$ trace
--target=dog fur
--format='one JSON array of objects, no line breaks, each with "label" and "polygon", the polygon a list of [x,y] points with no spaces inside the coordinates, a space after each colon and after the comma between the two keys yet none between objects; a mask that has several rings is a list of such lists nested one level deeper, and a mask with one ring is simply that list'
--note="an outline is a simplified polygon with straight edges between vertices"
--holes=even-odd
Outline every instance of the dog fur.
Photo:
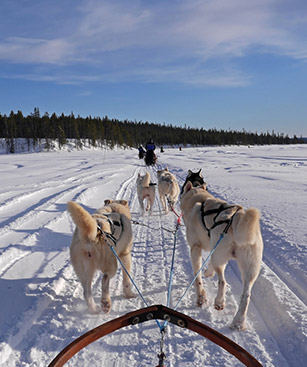
[{"label": "dog fur", "polygon": [[[251,289],[259,274],[262,257],[263,247],[263,243],[260,228],[260,214],[257,209],[253,208],[245,210],[239,206],[236,208],[230,208],[220,213],[216,220],[218,221],[229,218],[233,215],[233,221],[228,231],[224,236],[212,255],[207,269],[204,276],[213,276],[215,272],[218,277],[218,291],[214,305],[217,310],[222,310],[225,306],[226,281],[224,275],[224,271],[228,261],[233,258],[237,261],[241,274],[243,285],[243,290],[237,312],[230,327],[239,330],[244,330],[246,327],[246,317],[251,295]],[[183,219],[186,226],[186,233],[187,241],[190,247],[194,275],[201,269],[202,251],[210,251],[217,242],[226,225],[225,223],[217,226],[210,231],[210,238],[203,223],[201,210],[201,206],[204,205],[206,210],[218,208],[224,201],[216,198],[206,191],[206,185],[194,188],[191,182],[188,181],[181,196],[181,209],[183,213]],[[200,273],[195,281],[197,297],[197,305],[202,306],[206,301],[206,296],[201,275]],[[205,223],[208,228],[212,227],[215,214],[212,214],[205,217]]]},{"label": "dog fur", "polygon": [[[155,198],[155,184],[152,184],[149,172],[146,172],[143,176],[139,173],[138,172],[137,183],[137,193],[139,202],[142,212],[149,211],[150,214],[152,214],[153,206]],[[146,208],[144,208],[144,200],[146,200]]]},{"label": "dog fur", "polygon": [[190,181],[194,187],[201,186],[199,185],[205,184],[204,178],[203,177],[201,173],[201,169],[200,168],[198,172],[193,172],[190,170],[188,170],[188,174],[186,178],[185,182],[182,187],[181,191],[181,195],[183,193],[185,185],[186,185],[188,181]]},{"label": "dog fur", "polygon": [[[109,283],[116,273],[117,269],[117,260],[107,243],[106,237],[103,233],[111,233],[111,225],[108,220],[108,216],[114,221],[121,223],[120,233],[115,245],[113,246],[117,254],[130,274],[131,268],[131,252],[133,244],[130,209],[126,200],[105,200],[105,206],[99,209],[92,215],[88,213],[85,209],[75,202],[70,201],[67,205],[68,210],[76,226],[70,248],[70,256],[76,274],[81,282],[83,288],[84,296],[88,308],[91,313],[96,313],[101,310],[106,313],[110,312],[111,308],[111,299],[109,289]],[[92,282],[94,274],[98,269],[103,273],[102,284],[101,307],[96,304],[92,295]],[[123,292],[126,298],[134,297],[131,287],[131,283],[129,278],[125,271],[123,271]],[[97,224],[101,227],[102,233],[99,231]]]},{"label": "dog fur", "polygon": [[158,190],[161,203],[165,212],[168,213],[168,208],[167,201],[168,201],[171,208],[177,203],[180,190],[175,176],[170,172],[169,172],[168,168],[165,168],[165,169],[157,171],[158,183]]}]

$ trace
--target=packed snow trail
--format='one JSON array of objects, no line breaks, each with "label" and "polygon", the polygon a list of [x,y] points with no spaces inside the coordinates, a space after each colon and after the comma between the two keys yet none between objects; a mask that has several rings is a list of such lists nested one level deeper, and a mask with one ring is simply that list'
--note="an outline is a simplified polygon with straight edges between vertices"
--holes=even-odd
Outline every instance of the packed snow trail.
[{"label": "packed snow trail", "polygon": [[[134,244],[132,258],[132,276],[149,305],[166,304],[174,235],[170,232],[175,228],[177,217],[172,213],[164,215],[157,194],[152,215],[141,216],[136,191],[136,176],[149,170],[153,181],[157,183],[156,168],[146,166],[137,157],[136,151],[107,151],[103,160],[100,151],[25,154],[0,156],[1,243],[0,270],[1,304],[0,323],[1,327],[0,366],[45,366],[69,343],[88,330],[131,311],[145,307],[140,297],[128,300],[122,297],[122,273],[120,268],[111,282],[112,309],[109,315],[102,314],[92,315],[87,312],[81,286],[75,275],[69,260],[69,246],[74,226],[66,210],[66,201],[75,200],[92,212],[108,198],[123,198],[129,201],[133,219],[142,224],[133,224]],[[230,330],[229,325],[236,311],[242,286],[238,269],[234,261],[226,269],[227,289],[226,308],[221,312],[214,310],[213,303],[217,290],[216,278],[204,280],[209,302],[203,309],[195,307],[195,293],[193,287],[183,300],[178,310],[226,335],[251,353],[265,366],[294,367],[303,365],[306,357],[306,269],[302,255],[306,254],[306,235],[301,230],[291,242],[291,232],[296,230],[294,220],[285,215],[289,210],[288,189],[294,185],[293,178],[296,173],[300,178],[295,187],[298,196],[307,189],[301,181],[307,180],[306,151],[294,150],[296,161],[289,151],[231,147],[225,151],[214,148],[192,149],[188,151],[168,150],[159,156],[159,167],[168,166],[170,171],[176,175],[181,186],[189,169],[202,169],[212,193],[228,201],[249,206],[257,206],[263,213],[262,230],[265,244],[264,259],[260,275],[254,286],[248,314],[248,330],[241,333]],[[77,354],[67,366],[157,366],[160,338],[160,332],[154,321],[122,329],[96,342]],[[239,361],[214,344],[190,331],[169,325],[165,343],[167,366],[243,366]],[[178,230],[171,303],[173,307],[193,277],[189,251],[185,238],[185,229],[182,225]],[[93,283],[94,297],[99,301],[101,275],[97,273]],[[269,181],[271,199],[258,183]],[[297,198],[296,214],[303,217],[305,213]],[[278,203],[279,213],[275,213],[275,201],[281,194],[284,198]],[[273,174],[278,188],[275,192],[271,182]]]}]

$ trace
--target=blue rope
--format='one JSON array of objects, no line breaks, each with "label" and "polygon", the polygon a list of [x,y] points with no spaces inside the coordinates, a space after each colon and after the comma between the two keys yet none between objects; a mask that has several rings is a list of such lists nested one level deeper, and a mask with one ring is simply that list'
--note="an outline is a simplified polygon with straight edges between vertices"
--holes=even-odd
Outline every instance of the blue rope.
[{"label": "blue rope", "polygon": [[[207,257],[202,264],[201,268],[198,271],[180,298],[176,305],[174,309],[176,311],[178,307],[182,300],[190,289],[198,276],[202,271],[205,266],[208,262],[217,247],[224,236],[224,231],[220,236],[214,247],[212,249]],[[171,267],[169,284],[168,288],[167,307],[169,307],[171,294],[172,282],[174,266],[175,253],[176,243],[176,234],[180,224],[180,222],[178,219],[175,235],[173,250]],[[123,270],[124,270],[146,306],[149,307],[149,306],[136,284],[132,278],[124,265],[115,251],[113,246],[107,241],[108,244],[111,250],[119,262]],[[164,321],[162,326],[159,320],[155,319],[156,322],[162,334],[164,332],[168,321]]]},{"label": "blue rope", "polygon": [[176,228],[176,229],[174,241],[172,257],[171,267],[170,274],[169,284],[168,289],[167,306],[167,307],[171,307],[170,306],[171,291],[172,285],[173,274],[174,266],[175,253],[176,245],[176,234],[179,227],[178,225]]},{"label": "blue rope", "polygon": [[[146,306],[149,307],[149,306],[139,289],[136,284],[132,278],[124,265],[115,251],[113,246],[107,241],[108,244],[111,250],[116,257],[122,267],[123,270],[125,271],[129,278],[132,283],[136,289],[140,296]],[[155,319],[155,320],[157,324],[160,329],[161,333],[164,329],[164,328],[159,321],[160,320]]]},{"label": "blue rope", "polygon": [[[176,245],[176,234],[180,224],[179,220],[177,223],[175,234],[173,249],[171,266],[169,284],[168,288],[167,307],[170,307],[171,291],[172,287],[172,283],[174,266],[175,253]],[[161,331],[164,331],[168,322],[169,321],[165,321],[162,327]]]},{"label": "blue rope", "polygon": [[207,257],[204,261],[201,267],[194,277],[190,284],[189,285],[186,289],[182,296],[181,296],[174,309],[176,311],[178,307],[182,300],[190,289],[198,276],[200,274],[215,250],[218,245],[223,238],[224,237],[224,233],[221,233],[220,237],[215,245],[212,249]]}]

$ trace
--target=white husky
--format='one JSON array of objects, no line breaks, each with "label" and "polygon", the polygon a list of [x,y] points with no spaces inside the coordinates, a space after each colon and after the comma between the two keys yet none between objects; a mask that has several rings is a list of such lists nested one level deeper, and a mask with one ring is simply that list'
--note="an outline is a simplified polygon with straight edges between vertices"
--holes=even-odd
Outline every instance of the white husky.
[{"label": "white husky", "polygon": [[[149,172],[145,172],[147,173],[143,176],[139,173],[137,179],[137,193],[139,202],[142,212],[146,211],[145,210],[150,212],[150,214],[152,213],[154,201],[155,199],[155,184],[151,183],[150,175]],[[144,210],[144,200],[146,200],[146,207]]]},{"label": "white husky", "polygon": [[157,171],[158,183],[158,190],[160,198],[163,208],[166,213],[168,212],[168,209],[167,200],[171,208],[174,206],[178,200],[178,198],[180,191],[176,178],[171,172],[169,172],[168,168],[165,168],[165,169]]},{"label": "white husky", "polygon": [[[222,310],[225,305],[226,281],[224,275],[224,271],[228,261],[233,258],[237,261],[241,274],[243,285],[243,291],[237,312],[230,327],[234,329],[242,330],[245,329],[246,316],[251,294],[251,290],[254,283],[258,276],[262,259],[263,245],[259,222],[260,218],[260,214],[258,210],[254,208],[245,210],[240,206],[228,205],[223,201],[215,198],[207,191],[205,184],[199,187],[193,188],[191,182],[187,182],[181,197],[181,209],[183,213],[183,219],[185,223],[187,240],[190,247],[194,275],[201,269],[202,250],[209,251],[213,248],[219,239],[222,232],[228,230],[212,255],[208,268],[205,273],[206,276],[213,276],[216,271],[218,278],[218,291],[214,306],[218,310]],[[206,302],[206,295],[203,285],[201,274],[199,274],[195,282],[197,297],[197,304],[200,306]]]},{"label": "white husky", "polygon": [[[92,215],[88,213],[85,209],[75,202],[68,202],[67,206],[72,218],[76,225],[76,229],[74,233],[70,248],[70,254],[72,263],[75,271],[82,284],[85,299],[90,312],[95,313],[101,310],[107,313],[111,311],[111,300],[109,292],[109,283],[111,278],[116,274],[117,268],[117,260],[106,241],[110,241],[129,274],[131,269],[131,253],[133,241],[131,223],[131,214],[126,200],[105,200],[105,206],[97,211]],[[101,308],[95,304],[92,294],[91,285],[94,274],[97,270],[101,270],[103,274],[102,283]],[[125,271],[123,271],[123,291],[126,298],[134,297],[131,287],[131,282]]]}]

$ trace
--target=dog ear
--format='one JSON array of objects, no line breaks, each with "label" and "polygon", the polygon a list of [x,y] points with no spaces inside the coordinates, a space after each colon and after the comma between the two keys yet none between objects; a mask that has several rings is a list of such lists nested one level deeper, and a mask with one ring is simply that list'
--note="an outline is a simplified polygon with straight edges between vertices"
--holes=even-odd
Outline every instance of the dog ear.
[{"label": "dog ear", "polygon": [[165,171],[169,171],[167,166],[165,169]]},{"label": "dog ear", "polygon": [[185,193],[191,190],[193,187],[192,183],[189,181],[188,181],[184,188],[184,193]]},{"label": "dog ear", "polygon": [[112,203],[112,200],[108,199],[107,198],[104,202],[104,205],[108,205]]},{"label": "dog ear", "polygon": [[199,176],[203,178],[203,174],[202,176],[201,171],[202,170],[201,168],[198,172]]},{"label": "dog ear", "polygon": [[193,173],[189,168],[188,172],[188,176],[186,177],[190,177]]},{"label": "dog ear", "polygon": [[128,207],[128,201],[127,200],[123,200],[123,199],[119,201],[121,205]]}]

